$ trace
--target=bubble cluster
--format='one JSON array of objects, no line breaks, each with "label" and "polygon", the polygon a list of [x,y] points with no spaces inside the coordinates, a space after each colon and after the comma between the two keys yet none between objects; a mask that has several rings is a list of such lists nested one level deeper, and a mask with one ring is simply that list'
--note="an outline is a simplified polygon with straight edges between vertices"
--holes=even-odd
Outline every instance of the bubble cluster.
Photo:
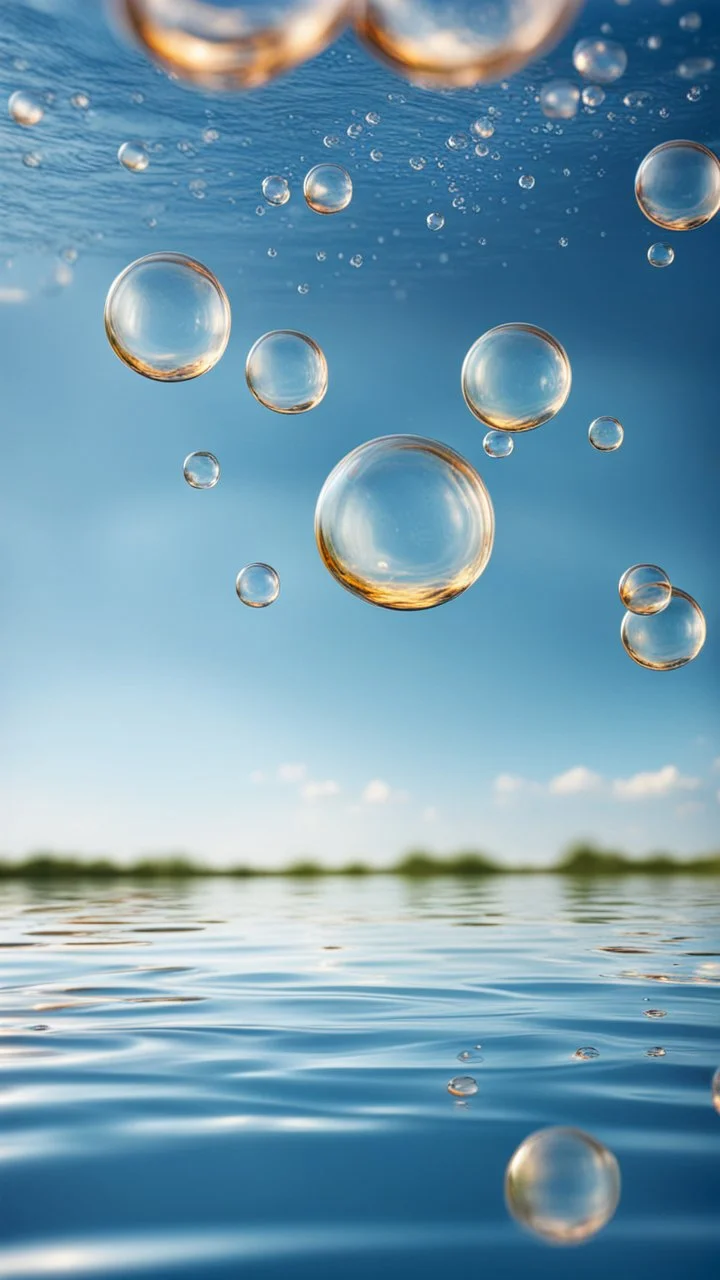
[{"label": "bubble cluster", "polygon": [[526,1138],[513,1155],[507,1168],[505,1183],[506,1203],[511,1214],[525,1228],[556,1244],[578,1244],[590,1238],[606,1225],[614,1215],[620,1199],[620,1174],[617,1161],[611,1151],[596,1139],[578,1129],[557,1127],[540,1130]]},{"label": "bubble cluster", "polygon": [[492,458],[504,458],[510,456],[514,449],[514,440],[512,435],[504,431],[491,430],[485,436],[483,442],[483,448],[485,453]]},{"label": "bubble cluster", "polygon": [[263,608],[269,606],[277,600],[280,590],[280,581],[276,570],[271,566],[260,561],[246,566],[238,573],[236,580],[236,592],[241,602],[251,608]]},{"label": "bubble cluster", "polygon": [[262,184],[262,193],[267,203],[273,206],[281,206],[287,203],[290,198],[290,188],[288,182],[284,177],[277,175],[269,175],[264,178]]},{"label": "bubble cluster", "polygon": [[621,447],[624,437],[624,429],[622,425],[616,418],[608,416],[602,416],[595,419],[590,425],[588,431],[589,442],[598,452],[613,452]]},{"label": "bubble cluster", "polygon": [[204,374],[218,362],[226,349],[231,327],[230,305],[221,284],[207,267],[182,254],[164,252],[150,255],[133,262],[113,281],[107,296],[104,315],[107,338],[118,357],[133,370],[149,378],[162,381],[185,381]]},{"label": "bubble cluster", "polygon": [[44,110],[41,104],[24,91],[19,90],[11,94],[8,101],[8,114],[14,122],[24,127],[31,127],[39,123],[43,119]]},{"label": "bubble cluster", "polygon": [[306,203],[314,212],[325,215],[335,214],[347,208],[352,199],[353,187],[350,175],[341,165],[323,163],[315,166],[308,172],[304,180],[303,190]]},{"label": "bubble cluster", "polygon": [[516,323],[503,325],[488,331],[475,342],[466,355],[461,374],[462,390],[467,406],[477,418],[488,426],[503,432],[519,432],[534,429],[554,417],[565,404],[571,389],[571,368],[566,352],[559,342],[547,332],[532,325]]},{"label": "bubble cluster", "polygon": [[125,142],[118,149],[118,161],[126,169],[133,172],[144,172],[149,166],[150,160],[148,152],[142,144],[133,142]]},{"label": "bubble cluster", "polygon": [[688,231],[704,225],[714,217],[720,208],[720,162],[714,153],[699,143],[683,140],[664,142],[649,152],[639,166],[635,181],[635,192],[638,205],[646,217],[655,224],[669,230]]},{"label": "bubble cluster", "polygon": [[[628,612],[624,615],[621,626],[621,639],[627,653],[639,665],[655,671],[669,671],[685,666],[699,655],[705,642],[707,629],[704,614],[695,599],[673,586],[670,601],[662,611],[647,615]],[[646,1016],[657,1016],[655,1011],[647,1011]]]},{"label": "bubble cluster", "polygon": [[626,609],[633,613],[641,615],[651,615],[662,611],[669,605],[672,593],[672,586],[666,572],[658,566],[649,564],[638,564],[625,571],[620,580],[618,589],[621,601]]},{"label": "bubble cluster", "polygon": [[316,342],[305,334],[292,330],[275,330],[264,335],[256,341],[247,356],[245,373],[248,386],[254,397],[267,408],[282,414],[295,414],[308,411],[316,407],[324,398],[328,384],[328,369],[324,354]]},{"label": "bubble cluster", "polygon": [[217,458],[210,452],[201,451],[192,453],[186,457],[183,466],[184,477],[189,486],[195,489],[209,489],[215,487],[220,477],[220,465]]},{"label": "bubble cluster", "polygon": [[355,449],[338,463],[322,487],[316,507],[315,532],[318,549],[327,569],[344,588],[372,604],[398,610],[419,610],[441,605],[463,592],[479,578],[490,559],[494,538],[494,515],[490,497],[477,471],[445,444],[414,436],[398,435],[371,440]]},{"label": "bubble cluster", "polygon": [[458,1076],[450,1080],[447,1086],[448,1092],[453,1096],[462,1098],[472,1096],[478,1092],[478,1086],[476,1080],[470,1076]]},{"label": "bubble cluster", "polygon": [[669,245],[657,242],[649,247],[647,253],[647,259],[651,266],[660,269],[670,266],[674,262],[675,256],[674,249]]},{"label": "bubble cluster", "polygon": [[573,63],[578,73],[588,80],[600,85],[612,84],[623,75],[627,67],[627,54],[623,46],[617,42],[609,39],[588,37],[578,41],[573,50]]}]

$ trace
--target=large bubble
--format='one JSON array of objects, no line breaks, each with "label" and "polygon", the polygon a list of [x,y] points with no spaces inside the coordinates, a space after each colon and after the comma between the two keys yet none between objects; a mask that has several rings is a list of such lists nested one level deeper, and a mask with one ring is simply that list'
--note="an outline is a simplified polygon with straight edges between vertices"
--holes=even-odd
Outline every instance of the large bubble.
[{"label": "large bubble", "polygon": [[315,517],[315,532],[319,552],[327,568],[340,584],[370,603],[397,610],[419,610],[443,604],[471,586],[485,569],[491,554],[494,537],[494,512],[488,492],[474,468],[446,445],[417,436],[399,435],[375,439],[358,447],[341,460],[325,482],[318,499]]},{"label": "large bubble", "polygon": [[670,601],[662,611],[651,614],[625,613],[621,626],[621,640],[628,654],[637,664],[652,670],[667,671],[682,667],[697,657],[704,645],[707,631],[705,617],[700,607],[692,597],[673,586]]},{"label": "large bubble", "polygon": [[623,75],[627,67],[628,58],[624,47],[616,41],[590,37],[578,40],[573,51],[573,62],[576,70],[586,79],[600,85],[613,83]]},{"label": "large bubble", "polygon": [[306,335],[292,330],[277,330],[264,335],[251,348],[246,361],[246,378],[248,386],[255,398],[266,407],[278,413],[293,414],[304,412],[316,407],[324,397],[328,384],[328,369],[324,354],[318,345]]},{"label": "large bubble", "polygon": [[620,1175],[617,1161],[608,1148],[591,1136],[575,1128],[551,1127],[532,1134],[517,1148],[508,1165],[505,1183],[506,1201],[511,1214],[526,1228],[555,1244],[578,1244],[596,1234],[614,1215],[620,1196]]},{"label": "large bubble", "polygon": [[116,0],[116,8],[122,24],[153,60],[184,82],[215,91],[233,91],[256,87],[316,55],[336,36],[348,20],[353,0],[249,0],[239,3],[227,0]]},{"label": "large bubble", "polygon": [[149,378],[164,381],[183,381],[197,377],[212,368],[223,355],[229,338],[231,322],[230,306],[224,290],[214,275],[202,264],[181,254],[164,252],[150,255],[131,263],[111,284],[105,304],[105,326],[108,339],[114,351],[130,368]]},{"label": "large bubble", "polygon": [[637,564],[625,571],[620,580],[618,588],[621,601],[628,611],[642,615],[651,615],[662,611],[670,604],[672,593],[672,588],[669,578],[663,569],[656,565],[646,564]]},{"label": "large bubble", "polygon": [[353,187],[350,175],[342,166],[329,163],[322,163],[313,167],[307,174],[304,180],[303,190],[305,199],[309,207],[318,214],[329,215],[342,211],[351,203]]},{"label": "large bubble", "polygon": [[456,0],[360,0],[357,21],[358,31],[371,50],[406,78],[422,84],[451,87],[471,86],[478,82],[495,81],[513,73],[537,57],[539,53],[558,40],[579,7],[579,0]]},{"label": "large bubble", "polygon": [[681,140],[664,143],[650,151],[639,166],[635,181],[635,194],[640,208],[647,218],[657,225],[670,230],[686,231],[702,226],[713,218],[720,208],[720,162],[714,153],[699,143]]},{"label": "large bubble", "polygon": [[461,374],[463,395],[472,413],[488,426],[503,432],[520,432],[536,428],[552,418],[565,404],[571,388],[571,368],[565,349],[548,332],[531,325],[517,323],[503,325],[488,331],[475,342],[466,355]]}]

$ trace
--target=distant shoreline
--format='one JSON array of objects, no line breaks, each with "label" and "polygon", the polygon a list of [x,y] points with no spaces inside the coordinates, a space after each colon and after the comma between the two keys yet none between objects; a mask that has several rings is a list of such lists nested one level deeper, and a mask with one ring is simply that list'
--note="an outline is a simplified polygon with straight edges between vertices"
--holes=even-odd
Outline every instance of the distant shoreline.
[{"label": "distant shoreline", "polygon": [[515,875],[553,874],[580,878],[634,875],[669,876],[679,875],[720,876],[720,853],[698,856],[687,859],[660,853],[640,858],[583,844],[572,848],[556,862],[548,866],[505,866],[478,852],[464,852],[443,857],[422,851],[412,851],[389,867],[378,867],[358,862],[339,867],[326,866],[310,861],[300,861],[283,868],[258,868],[242,865],[226,867],[204,866],[184,856],[147,858],[124,865],[107,859],[83,859],[78,857],[44,852],[31,855],[21,860],[0,860],[0,881],[97,880],[183,880],[209,878],[253,879],[260,878],[310,879],[335,877],[362,878],[373,876],[394,876],[413,880],[451,877],[469,879]]}]

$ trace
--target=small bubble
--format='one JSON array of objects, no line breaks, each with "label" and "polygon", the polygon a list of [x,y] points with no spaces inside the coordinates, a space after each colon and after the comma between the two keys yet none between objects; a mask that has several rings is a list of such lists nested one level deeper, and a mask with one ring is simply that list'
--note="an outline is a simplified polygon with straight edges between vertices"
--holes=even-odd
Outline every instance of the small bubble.
[{"label": "small bubble", "polygon": [[123,167],[132,172],[144,172],[149,166],[149,155],[145,148],[139,143],[129,142],[125,142],[120,147],[117,154],[118,160]]},{"label": "small bubble", "polygon": [[355,268],[360,268],[363,264],[363,256],[359,253],[352,256],[349,261],[351,266]]},{"label": "small bubble", "polygon": [[662,47],[663,42],[662,37],[658,34],[652,34],[647,37],[646,45],[649,50],[656,51]]},{"label": "small bubble", "polygon": [[327,257],[326,251],[322,250],[318,250],[315,255],[318,262],[322,262],[326,261]]},{"label": "small bubble", "polygon": [[303,282],[297,285],[297,292],[303,296],[308,294],[310,290],[310,284],[307,282]]},{"label": "small bubble", "polygon": [[509,433],[496,430],[491,430],[485,436],[483,442],[483,448],[485,453],[492,458],[504,458],[510,456],[514,448],[514,441],[512,437]]},{"label": "small bubble", "polygon": [[346,131],[347,136],[353,139],[359,138],[363,131],[363,126],[359,123],[354,123],[349,125]]},{"label": "small bubble", "polygon": [[474,149],[476,155],[482,158],[486,157],[489,153],[489,148],[486,142],[478,142]]},{"label": "small bubble", "polygon": [[652,1058],[661,1058],[666,1056],[666,1049],[660,1046],[656,1046],[646,1049],[645,1056]]},{"label": "small bubble", "polygon": [[571,81],[556,79],[543,86],[540,92],[540,106],[543,113],[548,119],[570,119],[577,114],[580,101],[580,89]]},{"label": "small bubble", "polygon": [[628,569],[621,577],[618,588],[620,598],[625,608],[634,614],[651,615],[662,611],[671,603],[672,587],[666,572],[657,565],[639,564]]},{"label": "small bubble", "polygon": [[464,1063],[466,1062],[483,1063],[483,1058],[480,1052],[482,1046],[478,1045],[471,1048],[473,1049],[464,1050],[457,1055],[459,1061]]},{"label": "small bubble", "polygon": [[43,107],[28,94],[23,91],[16,91],[10,95],[8,102],[8,114],[14,122],[24,127],[31,127],[37,124],[43,119],[44,113]]},{"label": "small bubble", "polygon": [[[325,396],[328,383],[328,371],[326,359],[320,347],[309,337],[296,331],[276,330],[262,336],[251,348],[246,361],[246,378],[249,389],[257,400],[266,407],[278,413],[293,414],[309,411],[317,406]],[[298,286],[306,291],[309,286]]]},{"label": "small bubble", "polygon": [[87,110],[90,105],[90,98],[87,93],[80,91],[72,95],[70,99],[70,103],[75,109],[82,110]]},{"label": "small bubble", "polygon": [[470,1076],[458,1076],[450,1080],[447,1086],[448,1092],[456,1097],[468,1097],[477,1093],[478,1087],[476,1080]]},{"label": "small bubble", "polygon": [[693,80],[704,75],[708,74],[713,71],[715,67],[715,62],[713,58],[699,56],[682,60],[678,65],[676,69],[676,74],[681,78],[688,80]]},{"label": "small bubble", "polygon": [[435,232],[439,231],[445,226],[445,218],[440,212],[432,212],[426,216],[426,224],[429,230]]},{"label": "small bubble", "polygon": [[459,133],[457,134],[453,134],[448,137],[445,144],[447,148],[453,151],[459,151],[467,149],[469,142],[467,135],[463,133]]},{"label": "small bubble", "polygon": [[662,1018],[667,1016],[667,1012],[664,1010],[654,1008],[644,1011],[644,1016],[649,1018],[654,1019]]},{"label": "small bubble", "polygon": [[670,266],[674,262],[675,256],[674,249],[669,245],[662,243],[655,243],[648,248],[647,255],[648,262],[655,268],[664,268]]},{"label": "small bubble", "polygon": [[189,486],[195,489],[209,489],[215,487],[220,477],[220,465],[216,457],[210,452],[199,451],[192,453],[186,457],[183,466],[184,477]]},{"label": "small bubble", "polygon": [[600,1057],[599,1050],[591,1046],[587,1046],[576,1049],[572,1055],[573,1059],[582,1061],[595,1059]]},{"label": "small bubble", "polygon": [[618,420],[609,416],[601,416],[594,420],[590,425],[588,433],[589,442],[597,450],[601,452],[609,452],[616,451],[622,445],[624,437],[624,429]]},{"label": "small bubble", "polygon": [[290,198],[290,188],[288,182],[284,177],[277,175],[269,175],[263,179],[262,186],[262,192],[267,203],[273,206],[281,206],[287,203]]},{"label": "small bubble", "polygon": [[468,352],[463,363],[461,379],[463,393],[467,406],[480,421],[500,432],[526,431],[538,427],[556,415],[566,402],[571,386],[571,368],[565,349],[546,331],[528,324],[505,324],[489,330],[476,341]]},{"label": "small bubble", "polygon": [[267,256],[274,259],[277,255],[277,250],[273,247],[269,247],[267,251]]},{"label": "small bubble", "polygon": [[702,96],[702,89],[698,86],[693,86],[688,91],[686,95],[687,100],[691,102],[698,102]]},{"label": "small bubble", "polygon": [[605,100],[606,94],[604,89],[598,85],[586,85],[582,91],[582,98],[584,105],[594,108],[599,107]]},{"label": "small bubble", "polygon": [[383,151],[376,149],[370,150],[370,159],[374,162],[379,162],[383,160]]},{"label": "small bubble", "polygon": [[340,143],[340,138],[336,135],[326,135],[323,140],[323,144],[326,148],[331,149],[337,147]]},{"label": "small bubble", "polygon": [[241,602],[252,608],[263,608],[269,606],[277,600],[280,590],[280,581],[277,572],[269,565],[262,563],[254,563],[244,567],[238,574],[236,580],[236,592]]},{"label": "small bubble", "polygon": [[518,180],[518,185],[524,190],[532,190],[535,185],[535,178],[531,175],[522,175]]},{"label": "small bubble", "polygon": [[365,119],[367,123],[374,126],[381,122],[381,116],[376,112],[371,111],[366,114]]},{"label": "small bubble", "polygon": [[691,32],[695,32],[701,29],[702,25],[702,18],[700,14],[693,11],[682,15],[679,20],[679,27],[684,31]]},{"label": "small bubble", "polygon": [[221,135],[217,129],[208,127],[202,131],[202,139],[206,144],[210,145],[218,141]]},{"label": "small bubble", "polygon": [[588,37],[578,41],[573,50],[573,63],[577,71],[586,79],[603,85],[612,83],[623,75],[627,66],[627,53],[622,45],[612,40]]},{"label": "small bubble", "polygon": [[414,156],[409,158],[409,164],[412,169],[416,171],[420,171],[425,168],[427,162],[424,156]]},{"label": "small bubble", "polygon": [[22,158],[22,162],[26,167],[34,169],[41,167],[43,158],[41,153],[34,151],[33,152],[25,153]]},{"label": "small bubble", "polygon": [[568,247],[569,243],[568,237],[562,236],[558,239],[558,245],[563,248]]},{"label": "small bubble", "polygon": [[[685,592],[673,586],[670,602],[664,610],[646,617],[629,611],[623,617],[621,628],[621,639],[627,653],[639,665],[655,671],[670,671],[684,666],[696,658],[704,646],[707,630],[704,614],[695,600]],[[648,1010],[644,1015],[652,1018],[665,1016],[664,1011]]]},{"label": "small bubble", "polygon": [[481,117],[473,122],[470,127],[471,131],[477,138],[486,139],[492,137],[495,131],[495,127],[493,121],[488,117]]}]

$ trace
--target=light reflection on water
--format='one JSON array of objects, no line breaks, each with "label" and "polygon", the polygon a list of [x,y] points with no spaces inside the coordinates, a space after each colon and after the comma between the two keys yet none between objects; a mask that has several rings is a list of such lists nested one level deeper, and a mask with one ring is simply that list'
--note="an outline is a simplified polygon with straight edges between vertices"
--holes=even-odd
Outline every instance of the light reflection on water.
[{"label": "light reflection on water", "polygon": [[[517,1232],[501,1201],[504,1167],[518,1143],[537,1127],[557,1123],[584,1128],[609,1145],[622,1165],[623,1194],[617,1217],[581,1254],[584,1276],[632,1264],[633,1276],[651,1276],[660,1266],[706,1277],[718,1239],[712,1178],[720,1136],[709,1085],[720,1056],[717,1010],[720,891],[714,881],[637,879],[579,884],[554,877],[412,882],[377,876],[361,882],[199,882],[152,887],[6,886],[0,913],[4,967],[0,999],[0,1272],[7,1277],[48,1274],[232,1275],[251,1262],[252,1274],[292,1276],[435,1275],[440,1261],[465,1269],[482,1262],[494,1274],[571,1275],[578,1263]],[[473,1068],[479,1091],[460,1109],[446,1091],[460,1053],[483,1044]],[[600,1055],[579,1065],[571,1058],[578,1045],[594,1045]],[[661,1022],[643,1016],[659,1004],[657,982],[664,981]],[[629,949],[642,949],[643,972],[628,968]]]}]

